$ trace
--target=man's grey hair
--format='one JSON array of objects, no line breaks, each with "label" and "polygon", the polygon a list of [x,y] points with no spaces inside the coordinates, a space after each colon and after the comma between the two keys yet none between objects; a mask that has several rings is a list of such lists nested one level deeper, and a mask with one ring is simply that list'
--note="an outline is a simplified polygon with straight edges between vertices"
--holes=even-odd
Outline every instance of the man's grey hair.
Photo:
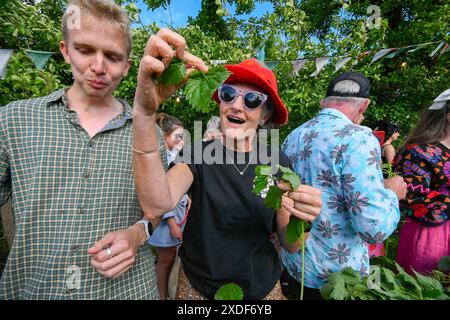
[{"label": "man's grey hair", "polygon": [[325,108],[330,107],[334,105],[344,105],[344,104],[353,106],[356,108],[360,107],[363,102],[367,100],[366,98],[354,97],[344,97],[334,96],[331,96],[327,97],[322,100],[323,106]]}]

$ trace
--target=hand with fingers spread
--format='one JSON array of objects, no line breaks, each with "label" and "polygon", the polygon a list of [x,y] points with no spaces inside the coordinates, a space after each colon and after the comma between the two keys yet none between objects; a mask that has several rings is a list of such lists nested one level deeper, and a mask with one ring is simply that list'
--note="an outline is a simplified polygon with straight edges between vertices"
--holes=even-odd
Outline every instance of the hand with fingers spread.
[{"label": "hand with fingers spread", "polygon": [[109,278],[117,278],[123,274],[131,268],[135,261],[137,251],[145,239],[145,233],[142,229],[142,225],[135,225],[127,229],[108,233],[100,240],[95,243],[88,251],[91,256],[91,265],[101,274]]},{"label": "hand with fingers spread", "polygon": [[320,190],[310,186],[306,185],[301,185],[295,190],[291,190],[289,185],[283,182],[279,182],[278,187],[286,192],[282,199],[282,204],[283,208],[298,218],[308,222],[312,222],[319,214],[322,207],[322,199]]},{"label": "hand with fingers spread", "polygon": [[170,64],[173,58],[176,57],[189,65],[187,69],[188,74],[195,68],[203,72],[207,72],[208,68],[202,60],[186,51],[186,41],[182,36],[171,30],[163,28],[157,34],[150,37],[146,45],[144,52],[144,56],[140,64],[137,81],[137,87],[134,102],[134,106],[135,110],[150,116],[155,114],[160,104],[174,93],[176,89],[175,85],[165,87],[153,79],[162,75],[162,74]]}]

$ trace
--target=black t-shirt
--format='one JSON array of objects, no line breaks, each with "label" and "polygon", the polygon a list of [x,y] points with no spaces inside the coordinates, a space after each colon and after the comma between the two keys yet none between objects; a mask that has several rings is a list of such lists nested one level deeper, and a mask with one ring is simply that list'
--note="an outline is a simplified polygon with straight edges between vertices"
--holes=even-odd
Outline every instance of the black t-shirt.
[{"label": "black t-shirt", "polygon": [[[280,277],[281,267],[277,252],[269,238],[274,229],[275,212],[265,206],[261,197],[252,193],[255,169],[258,164],[279,165],[290,167],[290,162],[286,155],[276,148],[272,157],[271,146],[261,145],[256,149],[246,153],[239,153],[225,148],[219,140],[206,142],[200,142],[190,146],[190,150],[183,149],[183,162],[188,163],[194,177],[190,192],[192,199],[192,204],[183,235],[183,243],[180,250],[180,255],[185,273],[194,288],[207,297],[213,299],[216,292],[223,284],[232,283],[239,285],[244,291],[244,299],[262,299],[271,291]],[[231,164],[231,157],[236,165]]]}]

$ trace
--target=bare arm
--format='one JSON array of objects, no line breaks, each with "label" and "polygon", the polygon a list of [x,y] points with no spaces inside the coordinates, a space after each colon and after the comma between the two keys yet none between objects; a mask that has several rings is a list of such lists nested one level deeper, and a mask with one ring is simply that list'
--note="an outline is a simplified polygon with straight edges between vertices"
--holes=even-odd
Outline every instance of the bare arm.
[{"label": "bare arm", "polygon": [[207,67],[202,60],[185,51],[186,45],[184,38],[174,32],[167,29],[161,29],[158,34],[149,38],[144,52],[144,56],[140,64],[138,75],[138,82],[133,105],[133,148],[146,153],[133,152],[133,170],[137,192],[140,202],[146,218],[153,219],[175,207],[182,195],[187,192],[194,179],[187,164],[178,164],[166,174],[160,159],[156,129],[156,113],[161,103],[175,92],[176,86],[165,87],[153,80],[153,76],[160,76],[168,66],[175,54],[180,59],[192,66],[195,66],[202,71],[207,71]]},{"label": "bare arm", "polygon": [[395,148],[391,145],[385,145],[383,149],[383,155],[388,163],[392,163],[393,159],[394,161],[395,153]]}]

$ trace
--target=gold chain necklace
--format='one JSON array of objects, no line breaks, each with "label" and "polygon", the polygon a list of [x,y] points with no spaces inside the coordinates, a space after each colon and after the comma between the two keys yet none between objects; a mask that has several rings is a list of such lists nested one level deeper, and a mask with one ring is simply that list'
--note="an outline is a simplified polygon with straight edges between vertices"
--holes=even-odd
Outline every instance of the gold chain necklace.
[{"label": "gold chain necklace", "polygon": [[234,167],[242,177],[250,164],[254,154],[254,149],[250,157],[249,161],[243,171],[240,171],[235,164],[232,158],[229,156],[225,146],[224,145],[224,150],[227,157],[232,163],[232,164]]}]

